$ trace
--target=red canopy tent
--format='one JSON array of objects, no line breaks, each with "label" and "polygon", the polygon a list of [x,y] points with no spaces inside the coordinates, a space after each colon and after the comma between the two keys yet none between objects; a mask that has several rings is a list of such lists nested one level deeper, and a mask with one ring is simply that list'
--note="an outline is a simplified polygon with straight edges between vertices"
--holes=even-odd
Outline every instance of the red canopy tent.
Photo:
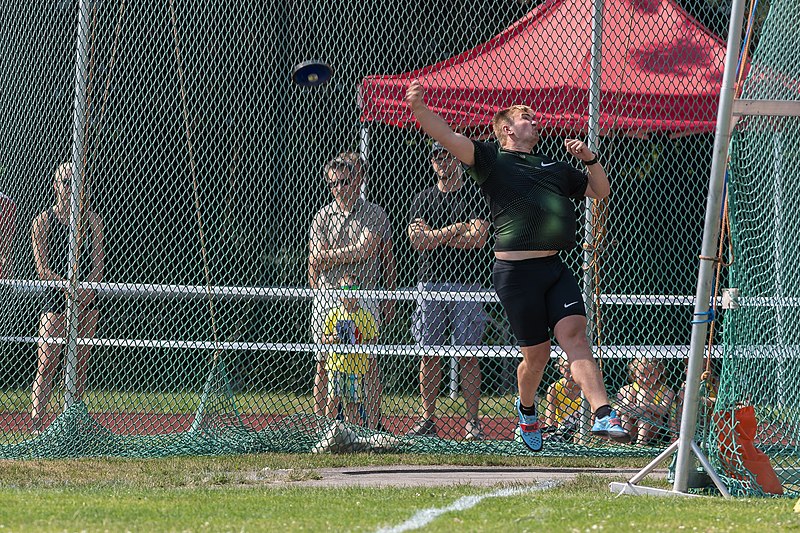
[{"label": "red canopy tent", "polygon": [[[467,127],[486,126],[499,109],[518,103],[529,105],[536,111],[543,127],[586,131],[590,85],[591,12],[589,0],[552,0],[540,5],[500,34],[483,44],[445,61],[410,72],[392,76],[369,76],[361,82],[362,121],[377,121],[402,127],[415,122],[402,98],[410,79],[418,78],[426,88],[428,105],[452,124]],[[605,0],[602,34],[601,98],[599,109],[599,131],[622,130],[635,134],[649,131],[682,134],[714,131],[726,49],[726,44],[670,0]]]}]

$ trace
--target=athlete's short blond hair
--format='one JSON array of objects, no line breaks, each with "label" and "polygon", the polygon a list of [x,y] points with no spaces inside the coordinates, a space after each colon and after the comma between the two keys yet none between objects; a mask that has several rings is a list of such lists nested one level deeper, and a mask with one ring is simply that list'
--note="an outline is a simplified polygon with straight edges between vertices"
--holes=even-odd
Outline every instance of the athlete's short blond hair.
[{"label": "athlete's short blond hair", "polygon": [[533,109],[528,106],[522,105],[512,105],[512,106],[502,109],[495,114],[492,120],[492,127],[495,135],[501,146],[505,145],[508,139],[508,137],[503,130],[504,126],[511,124],[516,117],[525,113],[532,114],[534,113]]}]

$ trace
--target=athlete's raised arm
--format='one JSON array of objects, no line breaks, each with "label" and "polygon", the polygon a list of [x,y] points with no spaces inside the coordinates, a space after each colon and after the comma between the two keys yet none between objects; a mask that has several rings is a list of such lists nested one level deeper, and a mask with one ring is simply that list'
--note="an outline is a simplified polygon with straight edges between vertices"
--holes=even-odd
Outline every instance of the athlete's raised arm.
[{"label": "athlete's raised arm", "polygon": [[474,147],[470,139],[453,131],[447,122],[440,116],[429,109],[424,100],[425,88],[415,79],[409,85],[406,92],[405,99],[415,117],[425,132],[441,144],[452,154],[463,163],[468,166],[473,166],[475,161],[474,154]]}]

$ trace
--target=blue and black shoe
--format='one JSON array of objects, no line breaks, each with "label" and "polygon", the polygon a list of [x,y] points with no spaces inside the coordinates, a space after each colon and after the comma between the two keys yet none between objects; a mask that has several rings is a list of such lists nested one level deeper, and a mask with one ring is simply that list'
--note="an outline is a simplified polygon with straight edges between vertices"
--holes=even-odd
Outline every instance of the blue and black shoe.
[{"label": "blue and black shoe", "polygon": [[524,415],[521,411],[519,398],[517,398],[516,403],[517,412],[519,417],[519,422],[518,427],[519,431],[519,435],[523,443],[531,450],[535,452],[541,451],[542,447],[542,443],[541,424],[537,415]]},{"label": "blue and black shoe", "polygon": [[596,418],[592,427],[591,432],[594,436],[606,438],[618,443],[626,444],[630,443],[631,439],[630,435],[621,425],[620,419],[618,417],[616,411],[612,410],[610,415],[600,418]]}]

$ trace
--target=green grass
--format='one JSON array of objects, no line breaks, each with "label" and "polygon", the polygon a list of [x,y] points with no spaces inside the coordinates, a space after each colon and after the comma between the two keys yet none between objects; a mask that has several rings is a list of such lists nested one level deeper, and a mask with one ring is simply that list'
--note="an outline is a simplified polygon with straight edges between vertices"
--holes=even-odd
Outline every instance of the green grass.
[{"label": "green grass", "polygon": [[0,526],[15,531],[214,531],[372,531],[378,526],[402,522],[417,509],[432,505],[447,505],[455,498],[473,492],[464,488],[429,491],[406,489],[392,492],[392,505],[384,505],[388,490],[344,489],[259,488],[221,489],[207,488],[190,490],[160,489],[149,491],[123,489],[111,490],[55,490],[48,493],[14,492],[0,491]]},{"label": "green grass", "polygon": [[[304,477],[321,468],[359,467],[397,465],[505,466],[516,467],[603,468],[644,467],[652,458],[584,457],[552,457],[477,455],[345,454],[258,454],[250,455],[207,457],[175,457],[154,459],[97,458],[50,460],[0,460],[0,489],[84,488],[121,486],[139,489],[196,487],[205,486],[204,480],[214,478],[236,479],[236,473],[268,470],[287,470],[299,477]],[[247,483],[243,479],[237,482]]]},{"label": "green grass", "polygon": [[[319,477],[315,470],[325,467],[394,464],[456,464],[554,466],[640,466],[646,459],[562,459],[450,456],[319,456],[267,454],[216,458],[178,458],[145,460],[93,459],[55,461],[0,461],[0,531],[370,531],[400,524],[422,509],[447,507],[463,496],[485,494],[493,489],[460,486],[444,488],[308,488],[301,482]],[[465,511],[447,513],[434,520],[424,531],[712,531],[784,531],[800,529],[800,515],[792,512],[793,501],[786,499],[739,499],[728,502],[720,498],[689,499],[622,496],[617,498],[607,490],[609,479],[585,475],[552,490],[502,498],[490,498]],[[651,480],[649,484],[667,487],[664,483]]]}]

